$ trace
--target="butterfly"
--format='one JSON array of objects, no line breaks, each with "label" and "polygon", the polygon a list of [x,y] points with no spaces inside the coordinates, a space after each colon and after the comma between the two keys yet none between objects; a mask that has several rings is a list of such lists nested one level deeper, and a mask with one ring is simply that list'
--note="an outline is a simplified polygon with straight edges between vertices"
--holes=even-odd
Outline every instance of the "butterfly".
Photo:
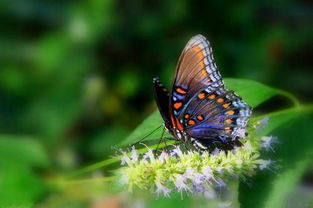
[{"label": "butterfly", "polygon": [[177,66],[172,88],[170,92],[163,85],[158,78],[153,78],[153,88],[156,102],[161,115],[164,121],[164,126],[175,139],[192,145],[198,149],[203,150],[211,150],[216,149],[231,150],[236,146],[240,146],[240,138],[246,137],[246,126],[252,112],[251,107],[232,91],[225,88],[224,83],[214,60],[210,44],[205,37],[199,34],[191,38],[181,53]]}]

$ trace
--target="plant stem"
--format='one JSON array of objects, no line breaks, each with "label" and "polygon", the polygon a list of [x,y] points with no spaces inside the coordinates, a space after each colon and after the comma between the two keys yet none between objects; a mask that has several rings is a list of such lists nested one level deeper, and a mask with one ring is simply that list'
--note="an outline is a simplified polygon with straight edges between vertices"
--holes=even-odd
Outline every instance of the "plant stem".
[{"label": "plant stem", "polygon": [[[66,178],[76,177],[77,176],[91,172],[96,170],[110,165],[115,163],[119,162],[122,156],[120,154],[119,156],[101,161],[85,167],[72,172],[67,175],[66,174]],[[177,142],[174,140],[170,140],[165,144],[163,143],[159,145],[157,144],[153,145],[148,148],[152,149],[156,149],[158,147],[160,148],[175,144]],[[145,147],[138,150],[139,153],[143,153],[147,152],[148,147]]]},{"label": "plant stem", "polygon": [[275,89],[277,93],[278,94],[287,98],[292,101],[295,107],[299,107],[300,105],[300,103],[298,99],[292,94],[286,91],[279,89]]}]

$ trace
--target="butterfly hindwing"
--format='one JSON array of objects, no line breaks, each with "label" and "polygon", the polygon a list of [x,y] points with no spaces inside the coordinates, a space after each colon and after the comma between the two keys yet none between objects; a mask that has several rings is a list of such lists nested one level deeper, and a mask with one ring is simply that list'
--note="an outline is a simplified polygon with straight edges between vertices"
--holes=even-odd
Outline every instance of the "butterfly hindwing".
[{"label": "butterfly hindwing", "polygon": [[[206,89],[201,92],[205,95],[200,98],[198,96],[190,102],[183,115],[188,115],[189,119],[185,119],[184,123],[186,127],[186,131],[194,138],[203,139],[207,138],[208,139],[220,137],[226,137],[230,138],[243,137],[244,133],[243,131],[246,125],[248,119],[251,113],[249,106],[237,95],[233,92],[220,87],[212,91]],[[190,122],[191,119],[195,122]]]},{"label": "butterfly hindwing", "polygon": [[163,85],[159,80],[159,78],[154,78],[153,81],[153,90],[155,99],[160,113],[165,123],[169,122],[170,118],[169,113],[170,111],[169,106],[169,102],[170,98],[169,93]]}]

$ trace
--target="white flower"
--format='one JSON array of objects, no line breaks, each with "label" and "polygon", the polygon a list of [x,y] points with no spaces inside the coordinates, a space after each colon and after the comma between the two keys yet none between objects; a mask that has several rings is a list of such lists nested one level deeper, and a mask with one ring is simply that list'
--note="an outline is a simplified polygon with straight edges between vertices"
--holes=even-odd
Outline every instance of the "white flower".
[{"label": "white flower", "polygon": [[193,168],[187,168],[184,174],[183,173],[184,177],[185,177],[189,179],[193,179],[194,176],[196,172],[195,171]]},{"label": "white flower", "polygon": [[178,191],[184,191],[182,190],[186,191],[190,190],[187,184],[186,185],[186,180],[187,178],[180,174],[178,175],[177,175],[175,183],[175,185]]},{"label": "white flower", "polygon": [[206,167],[203,167],[202,171],[203,175],[208,182],[213,176],[213,173],[211,168],[208,166],[204,166]]},{"label": "white flower", "polygon": [[137,151],[133,145],[132,148],[132,149],[130,157],[133,162],[137,162],[139,157],[138,153],[137,152]]},{"label": "white flower", "polygon": [[224,168],[222,167],[217,167],[216,170],[218,173],[223,174],[224,172]]},{"label": "white flower", "polygon": [[246,135],[246,130],[243,128],[241,128],[237,130],[236,135],[237,137],[244,138]]},{"label": "white flower", "polygon": [[203,182],[203,178],[204,178],[202,174],[199,173],[195,173],[193,179],[193,184],[202,184]]},{"label": "white flower", "polygon": [[155,158],[154,157],[153,151],[150,149],[144,154],[143,158],[145,159],[149,158],[148,159],[151,161],[149,162],[154,161]]},{"label": "white flower", "polygon": [[158,158],[160,160],[158,161],[165,162],[165,160],[169,157],[168,153],[167,153],[164,151],[162,151]]},{"label": "white flower", "polygon": [[260,160],[259,165],[259,169],[261,170],[265,170],[263,169],[269,168],[269,167],[273,162],[273,161],[269,159],[270,160]]},{"label": "white flower", "polygon": [[258,133],[264,129],[268,124],[269,118],[270,117],[266,116],[259,121],[258,122],[255,127],[256,131],[256,133]]},{"label": "white flower", "polygon": [[123,153],[122,151],[123,155],[121,159],[121,165],[123,165],[127,164],[129,166],[133,164],[132,160],[130,159],[128,155],[124,152]]},{"label": "white flower", "polygon": [[179,157],[183,156],[183,154],[180,148],[178,147],[180,146],[177,146],[172,150],[171,155],[172,156],[176,155],[175,154]]},{"label": "white flower", "polygon": [[270,150],[274,152],[274,150],[272,146],[276,143],[278,143],[277,137],[271,136],[263,136],[261,139],[261,141],[260,146],[266,149],[266,151],[269,151]]},{"label": "white flower", "polygon": [[158,195],[163,194],[163,196],[168,197],[170,192],[171,192],[171,190],[165,186],[163,186],[159,181],[155,182],[156,187],[156,189],[157,187],[156,192]]}]

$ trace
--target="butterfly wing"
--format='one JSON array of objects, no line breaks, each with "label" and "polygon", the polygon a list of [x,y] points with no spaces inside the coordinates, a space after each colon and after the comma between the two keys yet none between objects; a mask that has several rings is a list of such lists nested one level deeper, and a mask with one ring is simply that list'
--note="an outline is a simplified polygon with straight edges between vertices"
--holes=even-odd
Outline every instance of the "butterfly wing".
[{"label": "butterfly wing", "polygon": [[208,41],[201,35],[196,35],[187,44],[180,57],[176,72],[176,77],[173,85],[170,103],[170,112],[182,125],[185,131],[192,137],[206,146],[213,141],[225,141],[229,138],[244,137],[243,132],[247,122],[251,114],[251,109],[239,96],[230,91],[225,88],[220,74],[217,69],[212,53],[211,47]]},{"label": "butterfly wing", "polygon": [[192,37],[186,45],[180,57],[177,65],[175,78],[172,90],[172,95],[171,106],[173,110],[174,115],[179,117],[179,116],[188,102],[203,89],[209,86],[214,87],[223,86],[223,82],[219,73],[216,66],[213,56],[211,47],[208,41],[201,34],[196,36]]},{"label": "butterfly wing", "polygon": [[163,85],[159,80],[159,78],[154,78],[153,81],[153,90],[155,99],[160,113],[162,117],[166,124],[168,123],[170,119],[169,112],[169,102],[170,98],[169,93]]}]

